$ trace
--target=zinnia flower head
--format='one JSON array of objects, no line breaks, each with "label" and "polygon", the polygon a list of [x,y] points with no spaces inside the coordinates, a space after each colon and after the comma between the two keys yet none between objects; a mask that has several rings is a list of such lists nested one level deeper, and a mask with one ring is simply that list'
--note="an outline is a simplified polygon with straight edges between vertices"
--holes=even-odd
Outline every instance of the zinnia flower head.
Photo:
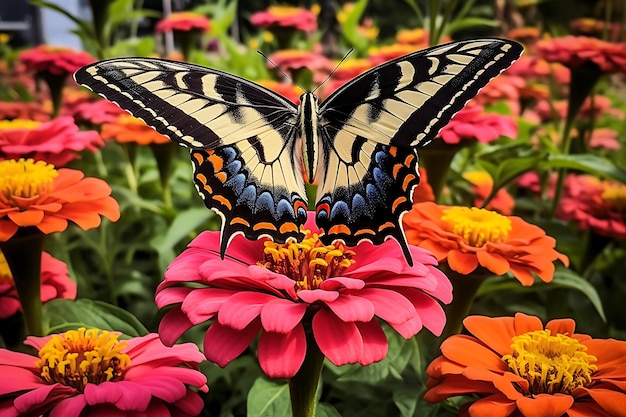
[{"label": "zinnia flower head", "polygon": [[612,181],[601,180],[593,176],[569,174],[566,179],[564,186],[564,192],[559,204],[557,215],[560,219],[577,222],[579,228],[583,230],[590,229],[597,234],[617,239],[626,239],[626,185]]},{"label": "zinnia flower head", "polygon": [[459,416],[491,416],[594,417],[625,416],[624,405],[626,381],[626,342],[609,339],[593,339],[587,335],[575,333],[575,322],[570,319],[559,319],[548,322],[545,328],[539,318],[518,313],[513,317],[497,317],[469,316],[463,323],[472,336],[455,334],[441,344],[442,355],[431,363],[426,372],[429,377],[427,384],[429,388],[424,398],[430,402],[439,402],[453,396],[472,395],[479,398],[462,405]]},{"label": "zinnia flower head", "polygon": [[119,205],[110,195],[111,189],[104,181],[94,178],[85,178],[81,171],[70,169],[55,170],[53,166],[42,161],[37,161],[20,159],[0,162],[0,234],[0,242],[8,241],[20,228],[33,227],[46,234],[65,230],[70,220],[85,230],[101,225],[100,214],[115,222],[120,216]]},{"label": "zinnia flower head", "polygon": [[67,117],[59,117],[43,123],[32,120],[24,120],[20,119],[0,121],[0,160],[27,158],[31,158],[37,161],[43,161],[58,166],[63,166],[73,160],[80,158],[80,152],[86,150],[94,153],[105,144],[96,130],[80,131],[73,118]]},{"label": "zinnia flower head", "polygon": [[72,74],[80,68],[95,62],[95,58],[86,52],[73,50],[72,48],[51,46],[47,45],[41,45],[29,50],[23,51],[19,56],[20,62],[29,70],[39,73],[48,73],[56,75],[67,75]]},{"label": "zinnia flower head", "polygon": [[626,72],[626,43],[613,43],[604,41],[597,38],[581,36],[573,36],[569,35],[561,38],[543,39],[536,44],[538,54],[549,62],[559,62],[573,70],[589,63],[595,64],[603,73]]},{"label": "zinnia flower head", "polygon": [[264,28],[279,27],[288,27],[308,32],[317,30],[317,16],[311,11],[305,8],[289,6],[270,6],[264,11],[255,12],[251,17],[250,21],[253,25]]},{"label": "zinnia flower head", "polygon": [[175,12],[161,20],[156,25],[155,30],[160,33],[172,31],[178,31],[185,32],[195,30],[205,32],[210,29],[210,21],[206,16],[196,13],[185,11],[181,12]]},{"label": "zinnia flower head", "polygon": [[194,387],[204,392],[208,391],[205,377],[196,367],[204,358],[195,345],[188,343],[167,347],[162,344],[155,333],[122,341],[118,340],[119,333],[82,328],[61,334],[44,337],[30,337],[24,342],[38,350],[38,357],[22,353],[0,349],[0,368],[4,375],[11,375],[10,380],[0,384],[0,409],[14,416],[46,415],[55,416],[100,416],[104,415],[127,416],[149,415],[159,417],[199,415],[204,405],[198,393],[189,388]]},{"label": "zinnia flower head", "polygon": [[[42,252],[41,265],[41,302],[46,302],[58,298],[75,299],[77,294],[77,284],[69,277],[67,265],[63,262],[53,257],[46,252]],[[0,251],[0,319],[5,319],[17,313],[21,308],[21,306],[10,269],[3,254]]]},{"label": "zinnia flower head", "polygon": [[[471,183],[472,189],[476,196],[473,204],[477,207],[481,207],[485,199],[491,194],[493,187],[493,179],[486,171],[471,171],[463,173],[464,178]],[[485,208],[499,212],[500,214],[511,215],[515,205],[515,199],[510,195],[506,189],[500,188],[492,199]]]},{"label": "zinnia flower head", "polygon": [[[327,58],[319,53],[302,50],[292,49],[282,49],[270,55],[269,58],[276,66],[284,70],[290,69],[291,70],[305,68],[313,72],[314,77],[321,73],[327,73],[333,69],[333,63]],[[275,67],[268,62],[268,67]]]},{"label": "zinnia flower head", "polygon": [[302,94],[300,88],[288,82],[280,82],[272,80],[256,80],[255,82],[277,93],[286,98],[295,104],[300,104],[300,97]]},{"label": "zinnia flower head", "polygon": [[43,107],[41,103],[37,102],[9,101],[0,101],[0,120],[10,120],[19,119],[32,120],[42,122],[50,120],[50,112]]},{"label": "zinnia flower head", "polygon": [[456,144],[464,140],[476,140],[482,143],[488,143],[497,139],[501,136],[506,136],[512,138],[517,137],[518,130],[515,120],[510,117],[501,115],[496,113],[485,113],[482,106],[469,106],[459,111],[447,125],[439,132],[438,136],[445,142],[449,144]]},{"label": "zinnia flower head", "polygon": [[555,240],[537,226],[527,223],[517,216],[505,216],[490,210],[466,207],[437,205],[431,202],[415,203],[412,210],[403,216],[404,228],[409,243],[419,246],[432,252],[440,262],[446,262],[450,269],[464,275],[472,274],[479,266],[499,276],[509,272],[524,285],[531,285],[534,281],[533,274],[538,275],[543,281],[548,282],[552,280],[555,268],[553,262],[557,259],[568,265],[568,258],[555,250]]},{"label": "zinnia flower head", "polygon": [[103,138],[109,140],[113,139],[120,143],[134,142],[143,145],[170,143],[169,138],[159,133],[141,120],[124,112],[119,114],[113,121],[109,122],[103,123],[101,129],[101,134]]},{"label": "zinnia flower head", "polygon": [[437,300],[447,303],[451,301],[451,283],[436,267],[435,258],[425,250],[410,247],[416,266],[409,267],[395,242],[387,242],[379,246],[364,243],[350,249],[338,242],[324,246],[318,238],[315,225],[310,221],[306,224],[307,236],[301,242],[289,241],[282,245],[269,241],[250,241],[238,235],[232,240],[227,257],[223,261],[219,255],[219,232],[204,232],[192,241],[187,250],[174,260],[165,274],[165,280],[157,289],[156,302],[160,308],[173,305],[160,324],[159,333],[166,344],[172,344],[190,327],[213,319],[204,339],[204,353],[209,360],[223,367],[241,354],[259,333],[258,360],[264,372],[272,378],[288,378],[295,375],[305,358],[307,347],[305,328],[311,332],[322,353],[335,365],[351,363],[369,364],[383,359],[387,351],[387,339],[377,319],[385,321],[403,337],[410,338],[424,327],[439,335],[445,323],[445,316]]}]

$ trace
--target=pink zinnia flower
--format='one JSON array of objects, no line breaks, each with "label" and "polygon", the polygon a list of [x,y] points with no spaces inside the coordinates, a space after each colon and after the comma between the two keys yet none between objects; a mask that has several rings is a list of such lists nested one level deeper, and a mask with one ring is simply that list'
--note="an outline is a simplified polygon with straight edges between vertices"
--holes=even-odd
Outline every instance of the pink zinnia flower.
[{"label": "pink zinnia flower", "polygon": [[[53,257],[46,252],[42,252],[41,269],[41,301],[46,302],[58,298],[75,299],[77,294],[77,285],[68,275],[68,269],[65,263]],[[21,307],[20,303],[11,272],[2,252],[0,252],[0,319],[4,319],[13,315],[20,311]]]},{"label": "pink zinnia flower", "polygon": [[565,180],[563,197],[559,203],[557,216],[564,220],[577,222],[580,229],[585,230],[590,229],[599,235],[620,239],[626,238],[626,185],[612,181],[604,181],[589,175],[581,175],[569,174]]},{"label": "pink zinnia flower", "polygon": [[174,12],[165,18],[159,21],[156,26],[156,31],[159,32],[179,31],[184,32],[195,30],[205,32],[210,29],[210,20],[205,16],[197,13],[189,12]]},{"label": "pink zinnia flower", "polygon": [[73,117],[77,123],[86,123],[90,125],[98,125],[109,122],[115,122],[120,115],[126,114],[125,111],[112,102],[102,99],[97,99],[99,100],[82,102],[71,108],[66,108],[64,113]]},{"label": "pink zinnia flower", "polygon": [[570,36],[565,37],[541,40],[536,45],[538,54],[549,62],[558,62],[572,69],[575,69],[589,63],[594,63],[603,73],[626,72],[626,43],[613,43],[604,41],[597,38],[581,36]]},{"label": "pink zinnia flower", "polygon": [[7,377],[0,380],[0,413],[4,416],[37,416],[41,415],[60,416],[131,416],[148,415],[152,417],[188,416],[200,414],[204,403],[198,393],[189,388],[194,387],[204,392],[208,391],[205,376],[194,366],[204,359],[195,344],[187,343],[168,347],[164,346],[155,333],[118,342],[118,334],[94,329],[86,330],[82,328],[61,334],[44,337],[29,337],[25,343],[39,350],[39,357],[0,348],[0,372]]},{"label": "pink zinnia flower", "polygon": [[204,353],[209,360],[223,367],[243,352],[260,331],[258,359],[264,372],[271,378],[289,378],[295,375],[305,358],[307,347],[305,327],[309,327],[322,353],[335,365],[354,363],[365,365],[382,360],[387,352],[387,341],[378,319],[385,321],[405,338],[410,338],[424,327],[439,335],[445,323],[445,315],[437,300],[447,303],[451,301],[452,286],[443,273],[435,268],[436,262],[432,254],[416,247],[410,247],[416,266],[409,267],[396,243],[389,241],[379,246],[363,243],[350,250],[338,242],[325,246],[319,241],[313,221],[309,221],[306,226],[312,232],[301,242],[291,242],[281,245],[268,241],[250,241],[240,236],[235,237],[229,247],[229,254],[223,261],[219,255],[220,232],[205,232],[199,235],[180,256],[173,261],[157,291],[156,302],[160,308],[173,305],[161,322],[159,333],[165,344],[173,344],[188,328],[214,319],[205,336]]},{"label": "pink zinnia flower", "polygon": [[24,120],[0,121],[0,160],[31,158],[37,161],[44,161],[56,166],[63,166],[75,159],[81,158],[79,152],[86,150],[94,153],[105,144],[97,131],[81,131],[71,117],[60,117],[44,123],[40,123],[30,120]]},{"label": "pink zinnia flower", "polygon": [[284,6],[271,6],[265,11],[256,12],[251,16],[250,21],[253,25],[264,28],[279,27],[289,27],[308,32],[317,30],[317,18],[315,14],[309,10],[300,7]]},{"label": "pink zinnia flower", "polygon": [[[334,65],[329,59],[319,53],[301,50],[291,49],[286,49],[275,52],[268,57],[278,68],[285,70],[296,70],[304,68],[308,69],[313,72],[315,82],[318,78],[321,82],[325,76],[319,74],[326,74],[333,69]],[[273,68],[275,67],[268,62],[268,67]]]},{"label": "pink zinnia flower", "polygon": [[445,142],[449,144],[454,144],[458,143],[462,140],[476,140],[482,143],[488,143],[497,139],[501,136],[505,136],[513,138],[517,137],[517,124],[512,118],[494,113],[485,113],[481,106],[470,106],[463,109],[440,131],[439,136]]},{"label": "pink zinnia flower", "polygon": [[38,102],[26,102],[16,101],[12,102],[0,101],[0,120],[27,119],[41,122],[50,120],[50,113]]},{"label": "pink zinnia flower", "polygon": [[38,45],[40,46],[22,52],[19,56],[19,61],[29,70],[39,73],[48,73],[56,75],[67,75],[72,74],[81,67],[88,65],[94,62],[95,58],[88,53],[83,51],[78,51],[65,47],[58,47],[46,45]]}]

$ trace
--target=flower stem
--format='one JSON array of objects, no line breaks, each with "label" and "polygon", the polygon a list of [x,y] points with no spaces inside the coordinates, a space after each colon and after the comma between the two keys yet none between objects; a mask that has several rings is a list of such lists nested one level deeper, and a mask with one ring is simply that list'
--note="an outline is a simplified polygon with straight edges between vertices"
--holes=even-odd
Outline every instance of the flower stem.
[{"label": "flower stem", "polygon": [[307,352],[303,364],[295,376],[290,379],[289,384],[290,393],[293,417],[314,417],[317,403],[317,391],[324,360],[324,356],[320,350],[313,335],[310,322],[305,322],[305,327],[307,335]]},{"label": "flower stem", "polygon": [[476,271],[474,274],[464,275],[451,270],[447,265],[441,265],[441,269],[449,278],[453,286],[453,290],[454,298],[451,304],[445,307],[447,322],[440,339],[443,340],[450,336],[461,333],[462,325],[463,321],[468,314],[472,305],[476,294],[481,285],[488,276],[487,274]]},{"label": "flower stem", "polygon": [[440,139],[435,139],[429,146],[419,150],[420,163],[427,172],[428,182],[431,186],[435,197],[435,201],[440,201],[441,195],[443,191],[452,160],[457,153],[468,144],[461,142],[458,144],[447,144]]},{"label": "flower stem", "polygon": [[35,228],[22,228],[11,238],[5,242],[0,242],[0,247],[10,268],[21,305],[28,334],[40,336],[44,334],[42,320],[41,287],[41,260],[45,235]]},{"label": "flower stem", "polygon": [[179,146],[175,143],[170,142],[162,144],[151,144],[150,148],[156,161],[160,179],[160,183],[162,188],[162,194],[164,205],[167,207],[172,207],[172,200],[170,182],[170,178],[172,169],[173,159]]}]

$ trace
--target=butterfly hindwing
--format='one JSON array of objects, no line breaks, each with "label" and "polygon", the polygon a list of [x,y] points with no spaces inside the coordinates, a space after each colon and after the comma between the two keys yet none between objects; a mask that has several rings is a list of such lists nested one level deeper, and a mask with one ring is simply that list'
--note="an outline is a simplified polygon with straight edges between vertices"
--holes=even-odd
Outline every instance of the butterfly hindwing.
[{"label": "butterfly hindwing", "polygon": [[419,183],[416,148],[425,145],[434,139],[442,127],[493,78],[509,66],[523,51],[518,43],[495,39],[456,42],[423,50],[385,63],[353,79],[339,89],[320,105],[320,137],[326,151],[318,169],[322,173],[317,194],[316,221],[327,235],[326,240],[340,239],[352,246],[365,239],[380,245],[387,237],[397,240],[410,264],[411,260],[401,222],[402,215],[411,208],[412,188]]},{"label": "butterfly hindwing", "polygon": [[236,76],[191,64],[157,59],[123,58],[103,61],[79,70],[75,76],[77,81],[118,105],[182,146],[190,148],[196,187],[206,206],[221,215],[223,221],[221,250],[222,256],[233,236],[240,233],[252,240],[266,235],[277,241],[298,236],[300,225],[306,221],[306,192],[304,186],[301,161],[294,157],[296,140],[296,106],[277,94],[256,84]]}]

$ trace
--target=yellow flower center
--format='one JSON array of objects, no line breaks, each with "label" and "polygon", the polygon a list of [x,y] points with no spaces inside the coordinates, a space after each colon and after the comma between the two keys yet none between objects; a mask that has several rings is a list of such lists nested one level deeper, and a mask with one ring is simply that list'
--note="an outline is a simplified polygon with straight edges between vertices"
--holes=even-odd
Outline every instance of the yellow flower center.
[{"label": "yellow flower center", "polygon": [[481,247],[490,242],[499,243],[506,240],[512,228],[510,219],[493,211],[472,207],[452,207],[444,210],[441,219],[448,224],[451,232],[463,238],[470,246],[477,247]]},{"label": "yellow flower center", "polygon": [[1,250],[0,252],[0,284],[4,284],[4,285],[8,284],[13,285],[13,279],[11,271],[4,255]]},{"label": "yellow flower center", "polygon": [[277,18],[282,18],[295,16],[303,12],[303,9],[297,7],[287,6],[268,6],[267,13]]},{"label": "yellow flower center", "polygon": [[80,328],[76,330],[71,330],[62,335],[54,335],[39,351],[40,360],[36,364],[40,370],[40,374],[43,380],[50,384],[57,383],[72,387],[82,392],[88,383],[97,384],[108,381],[117,381],[123,378],[124,369],[130,365],[130,357],[120,351],[127,346],[124,342],[117,341],[118,335],[97,329],[90,329]]},{"label": "yellow flower center", "polygon": [[607,202],[610,208],[618,212],[626,213],[626,185],[621,184],[617,183],[613,183],[605,182],[603,185],[604,190],[602,194],[602,197],[605,202]]},{"label": "yellow flower center", "polygon": [[16,119],[12,120],[0,120],[0,130],[33,130],[41,125],[41,122],[31,120],[21,119]]},{"label": "yellow flower center", "polygon": [[597,358],[586,353],[587,347],[577,340],[562,334],[552,336],[549,330],[539,330],[516,336],[512,339],[512,353],[501,357],[512,372],[529,382],[529,393],[535,395],[543,393],[551,394],[558,393],[571,394],[576,388],[588,385],[591,381],[591,376],[597,369],[595,363]]},{"label": "yellow flower center", "polygon": [[47,163],[43,161],[35,161],[31,159],[22,159],[18,160],[8,160],[0,162],[0,189],[0,194],[10,200],[14,197],[25,198],[35,197],[50,191],[54,181],[58,174],[53,165]]},{"label": "yellow flower center", "polygon": [[356,262],[352,259],[355,253],[339,242],[328,245],[323,245],[316,233],[306,230],[305,238],[299,243],[292,239],[281,245],[271,241],[265,242],[264,255],[264,261],[257,264],[272,271],[289,277],[296,281],[295,287],[296,291],[310,289],[317,289],[324,280],[334,276],[338,276],[347,268]]}]

